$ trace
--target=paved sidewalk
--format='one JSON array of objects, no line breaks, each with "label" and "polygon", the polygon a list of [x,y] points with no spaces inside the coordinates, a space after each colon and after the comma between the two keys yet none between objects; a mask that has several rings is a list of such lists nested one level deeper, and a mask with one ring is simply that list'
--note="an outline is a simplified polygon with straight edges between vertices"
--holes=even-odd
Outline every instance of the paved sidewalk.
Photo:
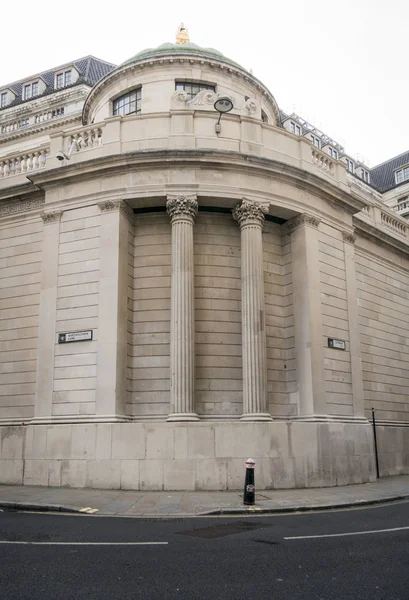
[{"label": "paved sidewalk", "polygon": [[242,491],[177,492],[165,491],[156,492],[39,487],[0,485],[0,507],[33,510],[72,512],[83,512],[91,514],[106,515],[156,517],[179,517],[203,515],[286,512],[355,506],[409,498],[409,475],[382,478],[374,483],[338,487],[282,490],[267,490],[256,493],[256,507],[244,507],[242,503]]}]

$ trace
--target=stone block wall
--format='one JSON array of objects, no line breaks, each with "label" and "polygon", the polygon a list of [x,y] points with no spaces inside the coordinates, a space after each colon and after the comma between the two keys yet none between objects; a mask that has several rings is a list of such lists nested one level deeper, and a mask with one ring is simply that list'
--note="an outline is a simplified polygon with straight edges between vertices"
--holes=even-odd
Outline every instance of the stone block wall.
[{"label": "stone block wall", "polygon": [[[344,244],[341,232],[331,227],[320,224],[319,248],[321,297],[323,330],[323,341],[325,368],[325,389],[328,414],[348,416],[353,416],[353,395],[351,369],[350,338],[349,329],[346,274]],[[328,338],[336,338],[346,341],[346,352],[328,348]]]},{"label": "stone block wall", "polygon": [[0,228],[0,423],[18,419],[24,420],[31,418],[34,414],[38,344],[38,322],[40,298],[43,224],[39,215],[11,222],[7,220],[3,221]]},{"label": "stone block wall", "polygon": [[100,211],[96,205],[72,210],[64,211],[60,222],[56,324],[56,333],[93,329],[93,340],[79,343],[55,344],[54,371],[53,416],[78,415],[95,415],[97,363],[99,289]]},{"label": "stone block wall", "polygon": [[195,280],[196,390],[196,410],[199,415],[237,417],[242,413],[242,359],[241,336],[241,264],[240,231],[231,214],[198,212],[194,228]]},{"label": "stone block wall", "polygon": [[393,265],[386,251],[378,249],[378,257],[361,248],[356,254],[356,264],[358,295],[359,303],[358,308],[360,328],[365,406],[367,416],[370,417],[371,408],[375,408],[377,420],[389,422],[404,422],[409,425],[409,374],[408,369],[409,355],[409,262],[405,258]]},{"label": "stone block wall", "polygon": [[266,328],[267,358],[268,400],[268,410],[273,416],[284,417],[296,414],[297,407],[295,395],[297,385],[296,378],[294,324],[294,317],[292,295],[291,243],[288,235],[283,236],[279,225],[266,221],[263,230],[264,276],[265,294]]},{"label": "stone block wall", "polygon": [[242,489],[245,472],[245,460],[251,455],[256,462],[256,485],[259,490],[343,485],[373,481],[375,477],[372,431],[370,425],[333,423],[288,423],[282,422],[246,423],[235,422],[159,423],[123,423],[59,425],[45,425],[0,428],[0,483],[53,486],[153,490],[209,490]]},{"label": "stone block wall", "polygon": [[135,234],[133,244],[133,273],[129,279],[133,287],[131,299],[129,316],[131,328],[130,342],[128,346],[129,360],[129,394],[127,408],[128,415],[142,417],[165,417],[169,414],[170,367],[170,296],[171,274],[171,228],[168,215],[164,212],[137,215],[135,221]]}]

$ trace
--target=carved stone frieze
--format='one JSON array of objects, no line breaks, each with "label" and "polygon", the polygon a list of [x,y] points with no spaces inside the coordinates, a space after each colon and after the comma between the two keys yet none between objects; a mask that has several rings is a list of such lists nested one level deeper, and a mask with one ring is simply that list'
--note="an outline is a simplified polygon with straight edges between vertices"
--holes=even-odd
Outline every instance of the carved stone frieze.
[{"label": "carved stone frieze", "polygon": [[178,217],[190,217],[194,219],[196,217],[198,210],[198,204],[196,196],[184,196],[180,195],[182,196],[169,197],[166,203],[166,207],[169,217],[173,220]]},{"label": "carved stone frieze", "polygon": [[232,211],[233,217],[239,224],[241,228],[249,223],[262,225],[265,218],[264,216],[268,211],[268,207],[259,203],[250,201],[244,198],[241,203],[236,206]]},{"label": "carved stone frieze", "polygon": [[25,212],[39,208],[44,205],[44,199],[39,198],[32,200],[19,201],[0,207],[0,217],[7,217],[12,216],[19,213]]},{"label": "carved stone frieze", "polygon": [[294,230],[301,226],[305,225],[309,225],[313,227],[318,227],[321,221],[321,219],[313,215],[307,213],[303,213],[295,217],[286,223],[286,227],[288,232],[290,233]]},{"label": "carved stone frieze", "polygon": [[344,242],[348,243],[353,245],[354,244],[356,240],[356,236],[352,233],[348,231],[342,231],[342,235]]},{"label": "carved stone frieze", "polygon": [[63,211],[49,211],[51,212],[46,212],[42,213],[41,217],[45,225],[46,224],[51,224],[60,221],[61,217]]}]

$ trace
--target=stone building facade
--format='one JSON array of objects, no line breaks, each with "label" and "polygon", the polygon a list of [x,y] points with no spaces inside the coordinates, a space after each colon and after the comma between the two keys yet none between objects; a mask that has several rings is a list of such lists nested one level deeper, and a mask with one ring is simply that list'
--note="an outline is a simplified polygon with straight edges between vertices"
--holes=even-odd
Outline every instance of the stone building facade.
[{"label": "stone building facade", "polygon": [[[0,110],[0,468],[0,483],[136,489],[233,489],[242,487],[245,461],[250,455],[256,462],[258,489],[338,485],[375,480],[371,408],[377,416],[381,473],[409,473],[409,229],[406,221],[389,208],[368,178],[352,172],[345,154],[332,155],[304,134],[292,130],[269,90],[251,74],[215,50],[199,48],[190,42],[144,51],[117,67],[90,57],[10,87]],[[234,108],[222,117],[217,131],[216,99],[229,98]],[[54,106],[66,103],[71,109],[53,115]],[[52,116],[39,120],[34,117],[41,111]],[[25,85],[31,85],[31,96],[24,98]],[[42,95],[33,84],[44,81]]]}]

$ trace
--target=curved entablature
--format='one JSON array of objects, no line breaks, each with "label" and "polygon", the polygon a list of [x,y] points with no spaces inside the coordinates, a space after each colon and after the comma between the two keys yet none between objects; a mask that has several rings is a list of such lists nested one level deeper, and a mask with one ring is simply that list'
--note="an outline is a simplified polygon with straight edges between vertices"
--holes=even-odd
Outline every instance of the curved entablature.
[{"label": "curved entablature", "polygon": [[[208,85],[210,90],[216,91],[218,96],[225,95],[234,98],[235,108],[242,107],[251,100],[255,104],[246,113],[255,118],[268,121],[272,125],[281,126],[280,112],[276,101],[266,86],[242,67],[213,49],[203,49],[189,42],[185,44],[164,44],[156,49],[144,50],[125,62],[103,79],[91,90],[84,104],[82,118],[84,125],[103,120],[115,114],[112,108],[114,100],[128,92],[145,86],[150,89],[142,90],[142,114],[166,112],[176,107],[172,104],[172,94],[177,90],[175,82],[187,82],[201,86]],[[190,104],[188,108],[202,108],[199,106],[195,107]]]}]

